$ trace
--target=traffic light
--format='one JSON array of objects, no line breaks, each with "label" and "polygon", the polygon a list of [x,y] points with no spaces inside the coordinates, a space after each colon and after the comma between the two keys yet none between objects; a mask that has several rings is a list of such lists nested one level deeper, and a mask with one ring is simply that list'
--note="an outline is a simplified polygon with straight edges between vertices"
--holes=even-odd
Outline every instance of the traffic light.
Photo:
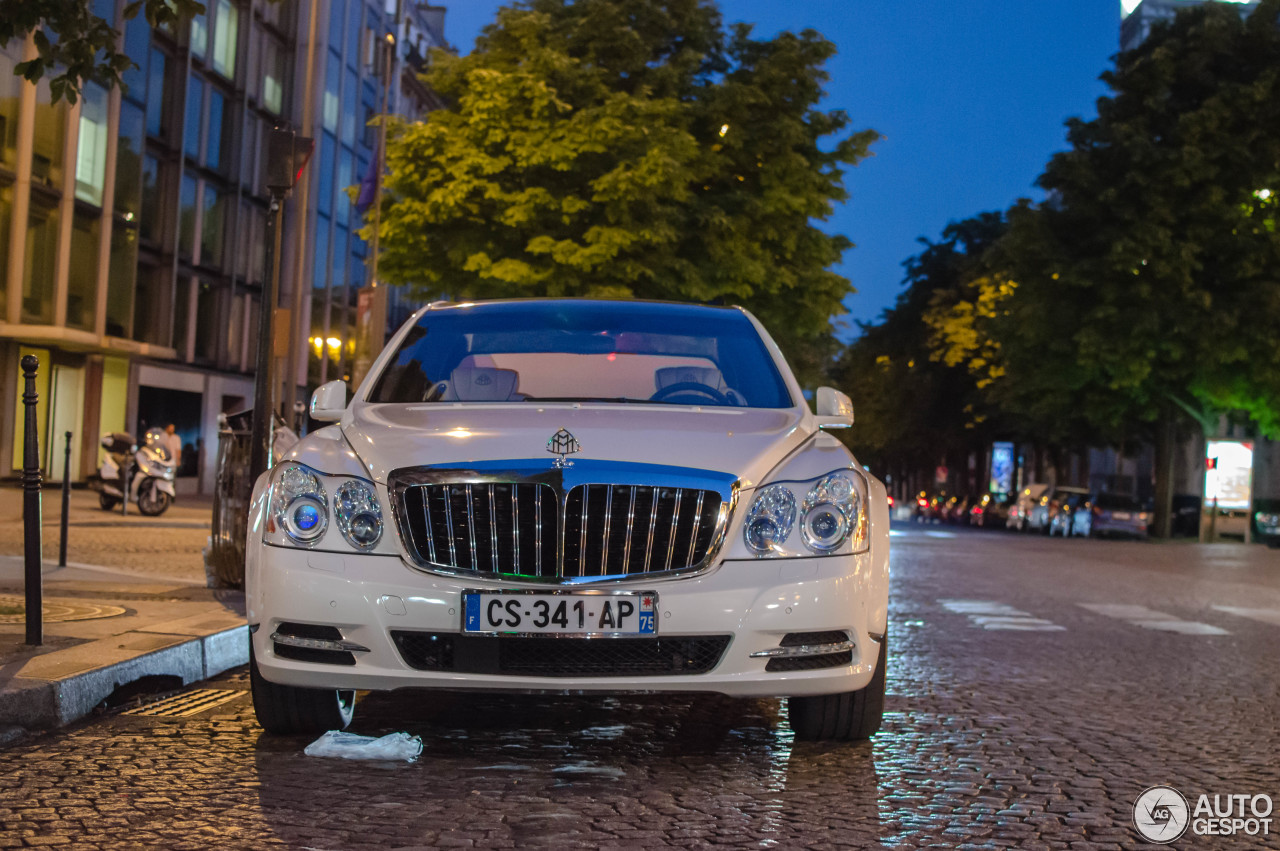
[{"label": "traffic light", "polygon": [[1218,461],[1217,457],[1208,457],[1206,460],[1206,470],[1216,470],[1217,462]]},{"label": "traffic light", "polygon": [[282,196],[290,191],[297,183],[314,150],[314,140],[308,137],[299,136],[292,130],[276,127],[270,133],[268,141],[266,183],[268,190],[274,194]]}]

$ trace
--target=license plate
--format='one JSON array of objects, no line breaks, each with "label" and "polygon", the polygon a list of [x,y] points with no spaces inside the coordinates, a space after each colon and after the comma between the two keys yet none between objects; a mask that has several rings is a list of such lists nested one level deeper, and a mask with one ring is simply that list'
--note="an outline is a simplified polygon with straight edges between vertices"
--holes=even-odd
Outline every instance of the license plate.
[{"label": "license plate", "polygon": [[656,610],[657,595],[653,592],[576,593],[517,592],[465,592],[463,596],[463,632],[470,634],[528,634],[622,636],[644,636],[656,634]]},{"label": "license plate", "polygon": [[1128,512],[1113,512],[1112,517],[1117,520],[1130,520],[1132,515]]}]

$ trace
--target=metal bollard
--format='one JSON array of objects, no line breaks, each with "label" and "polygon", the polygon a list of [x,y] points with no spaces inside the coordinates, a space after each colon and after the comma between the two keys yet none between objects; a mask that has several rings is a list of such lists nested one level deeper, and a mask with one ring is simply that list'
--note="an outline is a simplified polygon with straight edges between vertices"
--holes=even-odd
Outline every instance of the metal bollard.
[{"label": "metal bollard", "polygon": [[65,567],[67,563],[68,531],[70,490],[70,472],[72,431],[65,431],[65,437],[66,443],[64,461],[62,488],[61,517],[59,561],[59,567]]},{"label": "metal bollard", "polygon": [[26,643],[32,645],[42,645],[42,607],[41,476],[38,450],[36,408],[38,397],[35,384],[39,361],[34,355],[26,355],[21,360],[24,382],[23,403],[25,407],[22,481],[24,493],[24,564]]}]

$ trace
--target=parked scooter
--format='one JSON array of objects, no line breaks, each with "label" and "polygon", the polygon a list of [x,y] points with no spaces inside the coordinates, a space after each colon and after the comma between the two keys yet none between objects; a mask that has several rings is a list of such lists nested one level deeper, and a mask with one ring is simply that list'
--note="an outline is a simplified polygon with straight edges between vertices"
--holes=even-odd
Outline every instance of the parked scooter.
[{"label": "parked scooter", "polygon": [[165,434],[160,428],[153,428],[145,432],[143,446],[137,446],[132,435],[125,433],[105,433],[100,441],[107,453],[98,472],[101,480],[100,505],[105,510],[111,510],[121,503],[125,493],[124,482],[128,482],[129,501],[137,504],[139,512],[147,517],[161,515],[177,497],[174,486],[175,463],[164,443]]}]

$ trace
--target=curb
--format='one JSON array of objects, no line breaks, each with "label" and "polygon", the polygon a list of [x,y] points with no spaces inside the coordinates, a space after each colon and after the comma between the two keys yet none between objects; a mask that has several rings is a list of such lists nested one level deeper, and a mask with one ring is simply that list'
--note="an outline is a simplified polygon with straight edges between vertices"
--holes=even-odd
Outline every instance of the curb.
[{"label": "curb", "polygon": [[[248,662],[248,626],[243,624],[183,635],[184,623],[177,621],[35,657],[23,669],[31,671],[13,676],[0,687],[0,723],[32,728],[60,727],[84,717],[117,689],[148,676],[180,677],[184,687]],[[116,656],[116,661],[99,664],[77,660],[84,656],[108,659]],[[187,621],[205,619],[209,616],[197,616]]]}]

